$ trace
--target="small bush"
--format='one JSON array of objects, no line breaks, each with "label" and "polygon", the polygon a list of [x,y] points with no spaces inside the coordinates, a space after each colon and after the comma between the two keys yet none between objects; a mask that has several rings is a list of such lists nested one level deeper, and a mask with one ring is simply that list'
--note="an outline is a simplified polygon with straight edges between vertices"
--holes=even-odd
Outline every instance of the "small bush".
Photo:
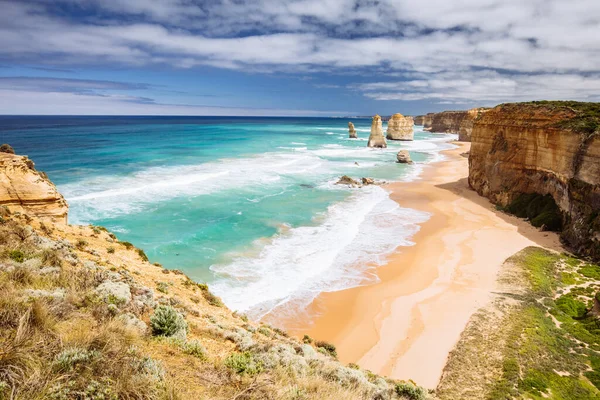
[{"label": "small bush", "polygon": [[15,152],[13,148],[8,144],[3,144],[1,145],[0,146],[0,152],[5,153],[11,154],[15,154]]},{"label": "small bush", "polygon": [[305,334],[303,338],[303,343],[307,344],[311,344],[313,341],[313,340],[310,336]]},{"label": "small bush", "polygon": [[167,294],[169,290],[169,285],[165,282],[158,282],[156,287],[157,291],[161,292],[162,293]]},{"label": "small bush", "polygon": [[154,314],[150,318],[150,324],[153,334],[157,336],[164,336],[169,337],[177,335],[185,337],[187,330],[187,323],[182,315],[171,306],[159,305],[155,310]]},{"label": "small bush", "polygon": [[202,293],[203,297],[206,299],[209,304],[218,307],[222,307],[223,305],[222,300],[217,296],[213,294],[209,291],[207,290],[203,290]]},{"label": "small bush", "polygon": [[142,249],[138,249],[137,252],[140,257],[143,261],[148,261],[148,258],[144,251]]},{"label": "small bush", "polygon": [[112,254],[116,253],[115,252],[115,248],[113,247],[108,247],[107,249],[107,253]]},{"label": "small bush", "polygon": [[80,364],[88,364],[93,361],[100,357],[100,353],[97,351],[91,351],[86,349],[74,348],[69,349],[65,349],[55,357],[54,364],[57,370],[65,372],[70,371],[74,369]]},{"label": "small bush", "polygon": [[134,247],[132,243],[125,241],[121,242],[120,242],[125,248],[130,249]]},{"label": "small bush", "polygon": [[185,342],[181,346],[184,353],[188,354],[203,360],[206,359],[206,350],[202,344],[197,340],[193,340]]},{"label": "small bush", "polygon": [[75,245],[77,249],[82,250],[88,245],[88,242],[82,239],[79,239],[76,243],[76,245]]},{"label": "small bush", "polygon": [[20,263],[22,263],[25,259],[25,254],[20,250],[12,250],[8,252],[8,257],[14,261]]},{"label": "small bush", "polygon": [[226,367],[239,374],[244,375],[256,375],[262,371],[262,365],[253,358],[253,355],[249,352],[245,352],[243,353],[232,353],[225,359],[224,364]]},{"label": "small bush", "polygon": [[585,316],[587,310],[585,304],[580,301],[575,299],[572,297],[567,295],[559,298],[556,302],[557,308],[569,316],[573,318],[580,318]]},{"label": "small bush", "polygon": [[44,249],[41,255],[42,266],[43,265],[48,266],[59,267],[62,265],[62,261],[57,251],[49,249]]},{"label": "small bush", "polygon": [[410,382],[401,382],[396,384],[395,390],[398,396],[404,397],[410,400],[426,400],[426,393],[424,389]]},{"label": "small bush", "polygon": [[325,341],[317,341],[316,340],[315,345],[318,349],[322,349],[335,358],[337,358],[337,353],[335,345]]}]

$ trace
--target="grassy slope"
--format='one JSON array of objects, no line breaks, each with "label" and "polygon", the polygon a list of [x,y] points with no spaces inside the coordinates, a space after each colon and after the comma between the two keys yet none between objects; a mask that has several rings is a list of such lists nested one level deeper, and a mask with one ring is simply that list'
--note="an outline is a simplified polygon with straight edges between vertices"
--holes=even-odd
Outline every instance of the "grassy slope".
[{"label": "grassy slope", "polygon": [[540,248],[530,247],[507,260],[501,280],[505,288],[492,306],[481,310],[472,319],[451,356],[438,389],[438,396],[442,399],[468,398],[497,400],[514,398],[535,399],[549,398],[570,400],[591,399],[600,399],[600,322],[595,316],[586,316],[586,309],[592,309],[594,294],[600,290],[600,267],[582,262],[576,259],[551,253]]},{"label": "grassy slope", "polygon": [[[332,355],[336,349],[328,344],[303,343],[274,327],[249,321],[245,316],[232,313],[202,284],[196,284],[180,273],[150,264],[143,253],[99,227],[44,225],[23,215],[9,214],[0,206],[0,399],[297,399],[424,399],[424,392],[412,384],[392,381],[351,366],[342,366]],[[116,295],[105,296],[98,293],[98,288],[108,281],[126,284],[134,298],[125,303]],[[157,331],[152,323],[157,314],[158,307],[167,307],[173,319],[163,319],[162,331]],[[124,322],[124,315],[147,324],[149,328],[140,330]],[[154,290],[154,301],[139,302],[149,290]],[[171,332],[164,327],[176,328]]]},{"label": "grassy slope", "polygon": [[533,102],[517,103],[508,103],[507,105],[512,106],[531,105],[544,107],[553,110],[558,110],[566,108],[571,109],[577,112],[577,116],[574,118],[559,122],[556,127],[558,127],[590,135],[600,131],[600,103],[571,101],[531,101]]}]

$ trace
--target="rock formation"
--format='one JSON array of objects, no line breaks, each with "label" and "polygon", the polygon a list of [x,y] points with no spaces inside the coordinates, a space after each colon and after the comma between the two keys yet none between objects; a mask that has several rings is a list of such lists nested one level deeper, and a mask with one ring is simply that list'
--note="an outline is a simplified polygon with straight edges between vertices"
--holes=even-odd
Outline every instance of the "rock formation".
[{"label": "rock formation", "polygon": [[406,150],[400,150],[397,154],[397,162],[400,163],[404,163],[411,164],[413,163],[410,157],[410,155],[408,151]]},{"label": "rock formation", "polygon": [[534,102],[500,105],[486,112],[474,122],[471,138],[472,142],[469,159],[469,185],[481,195],[502,206],[515,206],[515,202],[526,194],[543,196],[550,195],[562,213],[562,225],[561,240],[576,253],[600,260],[600,140],[598,115],[600,114],[600,105],[595,103],[559,102]]},{"label": "rock formation", "polygon": [[394,140],[412,141],[414,134],[414,122],[412,117],[406,117],[399,113],[396,113],[389,119],[387,129],[387,139]]},{"label": "rock formation", "polygon": [[346,175],[344,175],[335,183],[338,185],[347,185],[352,187],[359,186],[360,186],[360,183],[352,178]]},{"label": "rock formation", "polygon": [[470,142],[471,140],[471,135],[474,123],[476,119],[480,118],[482,114],[489,110],[488,108],[473,108],[475,109],[468,110],[465,116],[460,125],[458,133],[459,135],[459,141]]},{"label": "rock formation", "polygon": [[435,113],[429,113],[425,115],[416,116],[414,119],[414,124],[417,125],[423,126],[425,130],[431,128],[432,119],[434,114]]},{"label": "rock formation", "polygon": [[467,111],[445,111],[433,114],[432,118],[431,127],[431,132],[442,133],[458,133],[462,122],[467,115]]},{"label": "rock formation", "polygon": [[12,212],[18,212],[37,217],[43,220],[50,220],[61,223],[67,223],[68,206],[64,198],[57,190],[53,183],[49,181],[45,175],[35,170],[33,162],[26,157],[0,151],[0,205],[6,206]]},{"label": "rock formation", "polygon": [[357,133],[354,126],[352,122],[348,122],[349,134],[349,138],[358,138]]},{"label": "rock formation", "polygon": [[371,130],[368,142],[368,147],[385,148],[387,147],[387,143],[385,138],[383,134],[382,121],[380,115],[375,115],[372,120]]}]

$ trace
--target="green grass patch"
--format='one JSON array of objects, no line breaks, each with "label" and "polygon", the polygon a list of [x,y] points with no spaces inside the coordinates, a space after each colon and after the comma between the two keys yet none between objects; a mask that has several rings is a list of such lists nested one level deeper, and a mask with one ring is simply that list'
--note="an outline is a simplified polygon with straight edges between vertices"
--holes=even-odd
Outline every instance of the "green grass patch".
[{"label": "green grass patch", "polygon": [[552,196],[548,195],[543,195],[536,193],[521,193],[506,207],[506,211],[520,218],[528,218],[533,226],[538,227],[544,226],[546,230],[553,231],[560,231],[562,228],[562,214]]}]

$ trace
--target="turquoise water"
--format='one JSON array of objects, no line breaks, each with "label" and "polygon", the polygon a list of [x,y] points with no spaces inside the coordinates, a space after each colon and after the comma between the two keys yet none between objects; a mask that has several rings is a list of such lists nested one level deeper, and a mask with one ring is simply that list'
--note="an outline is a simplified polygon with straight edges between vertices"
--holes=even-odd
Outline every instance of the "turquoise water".
[{"label": "turquoise water", "polygon": [[[348,139],[347,119],[281,118],[222,118],[32,117],[0,117],[0,142],[12,143],[18,153],[29,155],[40,169],[48,173],[70,205],[70,223],[103,225],[115,232],[121,240],[129,241],[145,250],[152,262],[183,270],[194,279],[211,283],[213,289],[231,307],[258,317],[277,307],[303,307],[321,291],[338,290],[376,280],[374,266],[382,263],[387,255],[398,246],[411,245],[410,238],[428,215],[399,207],[380,186],[352,189],[333,184],[340,175],[391,180],[414,180],[425,163],[441,159],[440,151],[452,146],[447,142],[455,136],[431,134],[415,127],[415,142],[388,142],[388,149],[366,149],[370,119],[353,119],[360,139]],[[400,148],[409,149],[414,165],[395,164],[395,154]]]}]

